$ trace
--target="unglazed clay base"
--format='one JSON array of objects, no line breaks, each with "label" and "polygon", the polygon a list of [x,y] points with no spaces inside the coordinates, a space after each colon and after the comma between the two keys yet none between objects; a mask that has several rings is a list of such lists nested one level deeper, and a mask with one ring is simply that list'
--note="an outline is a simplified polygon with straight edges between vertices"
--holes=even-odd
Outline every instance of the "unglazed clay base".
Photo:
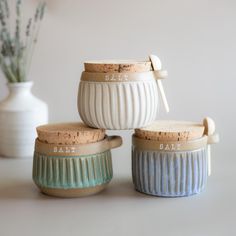
[{"label": "unglazed clay base", "polygon": [[107,182],[106,184],[104,184],[93,187],[77,189],[65,189],[49,188],[45,188],[38,186],[42,193],[44,193],[44,194],[56,197],[67,198],[85,197],[86,196],[93,195],[102,191],[108,184]]}]

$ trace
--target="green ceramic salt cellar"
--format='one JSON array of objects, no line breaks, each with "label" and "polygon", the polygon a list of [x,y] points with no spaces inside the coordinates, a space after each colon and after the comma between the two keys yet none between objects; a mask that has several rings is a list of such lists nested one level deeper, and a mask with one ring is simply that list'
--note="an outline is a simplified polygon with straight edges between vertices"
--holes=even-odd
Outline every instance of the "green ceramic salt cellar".
[{"label": "green ceramic salt cellar", "polygon": [[106,136],[104,129],[99,129],[91,128],[82,123],[64,123],[60,124],[54,124],[37,127],[38,136],[35,142],[35,148],[33,166],[33,179],[35,183],[42,192],[48,195],[59,197],[80,197],[95,194],[103,190],[111,180],[113,175],[111,149],[121,146],[123,140],[118,136]]}]

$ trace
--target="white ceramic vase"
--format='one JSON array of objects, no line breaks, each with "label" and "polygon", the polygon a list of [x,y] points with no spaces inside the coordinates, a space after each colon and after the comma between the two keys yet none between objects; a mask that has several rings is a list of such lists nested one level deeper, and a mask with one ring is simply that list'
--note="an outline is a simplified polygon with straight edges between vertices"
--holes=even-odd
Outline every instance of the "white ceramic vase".
[{"label": "white ceramic vase", "polygon": [[34,143],[36,136],[36,127],[40,125],[44,124],[48,122],[48,109],[47,104],[32,95],[31,88],[34,82],[23,82],[19,83],[14,83],[8,84],[9,91],[9,95],[0,104],[0,156],[23,158],[32,157],[34,148]]}]

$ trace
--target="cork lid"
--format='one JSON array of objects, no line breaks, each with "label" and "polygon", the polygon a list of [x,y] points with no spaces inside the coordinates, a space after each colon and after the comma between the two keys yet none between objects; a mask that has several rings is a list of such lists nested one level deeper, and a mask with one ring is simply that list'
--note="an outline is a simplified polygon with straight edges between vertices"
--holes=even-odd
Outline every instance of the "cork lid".
[{"label": "cork lid", "polygon": [[172,120],[168,121],[164,120],[159,120],[161,121],[157,121],[146,127],[138,129],[135,129],[135,136],[143,139],[161,141],[182,141],[193,140],[202,137],[204,134],[205,126],[202,124],[193,122],[183,121],[176,121]]},{"label": "cork lid", "polygon": [[79,123],[66,123],[52,124],[40,126],[36,128],[38,136],[38,139],[43,142],[51,144],[79,144],[92,143],[100,141],[104,139],[105,135],[105,131],[104,129],[100,129],[92,128],[87,126],[81,122],[77,122]]},{"label": "cork lid", "polygon": [[144,72],[151,71],[152,69],[151,61],[145,61],[125,60],[104,60],[102,61],[88,61],[84,63],[85,71],[88,72],[106,73],[117,72],[115,73],[128,72]]}]

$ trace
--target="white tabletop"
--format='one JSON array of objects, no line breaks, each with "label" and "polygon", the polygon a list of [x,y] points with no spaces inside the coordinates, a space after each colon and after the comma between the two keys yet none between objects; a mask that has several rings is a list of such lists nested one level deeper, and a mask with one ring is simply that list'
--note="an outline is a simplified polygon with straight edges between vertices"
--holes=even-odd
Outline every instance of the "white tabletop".
[{"label": "white tabletop", "polygon": [[[62,199],[50,197],[40,193],[34,184],[31,178],[32,160],[21,160],[0,158],[0,236],[6,236],[19,235],[30,236],[55,235],[59,236],[78,235],[84,236],[91,235],[100,235],[104,236],[109,235],[164,235],[199,236],[236,235],[236,184],[234,175],[236,162],[233,157],[231,161],[225,162],[219,154],[213,159],[213,174],[209,179],[207,189],[202,193],[191,197],[175,198],[162,198],[149,196],[136,192],[133,188],[130,170],[130,157],[113,158],[114,170],[114,178],[106,190],[101,193],[91,197],[72,199]],[[127,164],[128,168],[122,168],[124,160]]]}]

